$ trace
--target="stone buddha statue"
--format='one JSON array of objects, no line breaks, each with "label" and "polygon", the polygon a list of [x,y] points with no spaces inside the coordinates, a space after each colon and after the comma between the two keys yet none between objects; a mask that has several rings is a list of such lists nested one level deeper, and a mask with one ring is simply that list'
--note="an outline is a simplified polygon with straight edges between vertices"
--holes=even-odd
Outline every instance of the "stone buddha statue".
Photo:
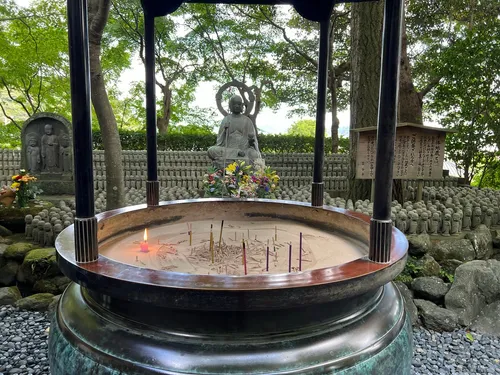
[{"label": "stone buddha statue", "polygon": [[246,115],[242,114],[243,108],[243,102],[240,96],[235,95],[230,98],[229,105],[230,113],[222,120],[217,139],[216,145],[208,148],[208,156],[212,159],[215,166],[222,167],[236,160],[242,160],[251,163],[255,160],[261,157],[259,150],[255,129],[253,123]]}]

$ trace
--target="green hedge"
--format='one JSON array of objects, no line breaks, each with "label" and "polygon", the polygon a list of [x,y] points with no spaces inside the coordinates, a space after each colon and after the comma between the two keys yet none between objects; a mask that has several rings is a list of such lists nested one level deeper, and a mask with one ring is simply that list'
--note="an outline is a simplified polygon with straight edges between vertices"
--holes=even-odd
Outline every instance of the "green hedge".
[{"label": "green hedge", "polygon": [[[314,137],[307,137],[284,135],[267,135],[261,134],[258,139],[260,150],[265,153],[309,153],[314,151]],[[173,134],[166,135],[158,135],[158,150],[165,151],[204,151],[216,143],[216,135]],[[120,135],[123,150],[146,150],[146,136],[144,132],[122,131]],[[100,131],[93,131],[93,141],[94,149],[102,149],[102,139]],[[349,140],[344,137],[340,137],[340,153],[347,153],[349,146]],[[331,153],[331,138],[325,138],[325,153]]]}]

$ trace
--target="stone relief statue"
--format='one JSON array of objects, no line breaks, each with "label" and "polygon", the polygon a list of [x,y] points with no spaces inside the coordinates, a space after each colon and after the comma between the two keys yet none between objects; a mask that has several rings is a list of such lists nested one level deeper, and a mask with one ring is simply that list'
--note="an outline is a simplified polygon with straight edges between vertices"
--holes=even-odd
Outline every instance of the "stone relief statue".
[{"label": "stone relief statue", "polygon": [[28,172],[34,173],[38,173],[41,168],[41,155],[40,148],[38,144],[38,135],[34,133],[27,134],[27,141],[28,145],[26,150],[27,154],[27,168]]},{"label": "stone relief statue", "polygon": [[217,139],[216,145],[208,148],[208,155],[213,161],[215,165],[221,167],[229,162],[236,160],[243,160],[250,163],[261,157],[254,126],[251,120],[246,115],[242,114],[243,108],[243,99],[239,96],[235,95],[229,99],[229,108],[231,112],[222,120]]},{"label": "stone relief statue", "polygon": [[60,137],[59,161],[62,172],[72,172],[72,157],[71,144],[69,135],[64,133]]},{"label": "stone relief statue", "polygon": [[57,135],[54,134],[52,125],[48,124],[44,128],[45,134],[41,137],[42,149],[41,153],[42,155],[42,171],[46,171],[51,172],[57,171],[59,164],[59,141]]}]

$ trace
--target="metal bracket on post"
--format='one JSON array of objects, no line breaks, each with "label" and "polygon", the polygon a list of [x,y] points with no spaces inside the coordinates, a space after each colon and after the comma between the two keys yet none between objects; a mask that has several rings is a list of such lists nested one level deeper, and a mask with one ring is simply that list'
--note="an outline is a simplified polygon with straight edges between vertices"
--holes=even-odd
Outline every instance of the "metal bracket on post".
[{"label": "metal bracket on post", "polygon": [[146,184],[146,191],[147,205],[148,207],[157,206],[159,205],[159,181],[147,181]]},{"label": "metal bracket on post", "polygon": [[374,262],[383,263],[388,263],[390,260],[391,249],[392,243],[392,220],[378,220],[372,218],[370,222],[370,238],[369,259]]},{"label": "metal bracket on post", "polygon": [[323,205],[324,186],[324,182],[313,182],[312,184],[311,201],[311,205],[314,207],[322,207]]},{"label": "metal bracket on post", "polygon": [[74,226],[75,230],[75,258],[77,263],[87,263],[96,261],[99,257],[97,238],[97,221],[96,217],[92,217],[88,218],[75,218]]}]

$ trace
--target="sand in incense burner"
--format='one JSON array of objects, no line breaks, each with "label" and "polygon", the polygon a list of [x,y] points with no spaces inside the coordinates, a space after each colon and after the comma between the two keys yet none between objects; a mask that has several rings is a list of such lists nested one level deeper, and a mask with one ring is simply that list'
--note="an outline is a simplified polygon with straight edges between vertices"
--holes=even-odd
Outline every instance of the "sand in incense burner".
[{"label": "sand in incense burner", "polygon": [[[365,247],[349,238],[318,229],[296,222],[281,220],[253,220],[225,221],[221,235],[221,221],[210,220],[171,224],[147,228],[148,232],[148,252],[141,251],[141,243],[143,239],[143,231],[128,233],[105,242],[100,247],[101,254],[116,261],[144,268],[194,274],[243,276],[245,268],[242,241],[245,242],[247,274],[289,273],[289,246],[292,245],[291,272],[299,271],[299,261],[302,257],[302,271],[324,268],[350,262],[365,255]],[[269,242],[269,271],[266,273],[267,253]],[[302,256],[299,255],[300,241],[300,233],[302,233]],[[210,243],[211,237],[215,238],[212,247]],[[209,235],[213,224],[213,236]],[[212,248],[214,254],[212,263]]]}]

